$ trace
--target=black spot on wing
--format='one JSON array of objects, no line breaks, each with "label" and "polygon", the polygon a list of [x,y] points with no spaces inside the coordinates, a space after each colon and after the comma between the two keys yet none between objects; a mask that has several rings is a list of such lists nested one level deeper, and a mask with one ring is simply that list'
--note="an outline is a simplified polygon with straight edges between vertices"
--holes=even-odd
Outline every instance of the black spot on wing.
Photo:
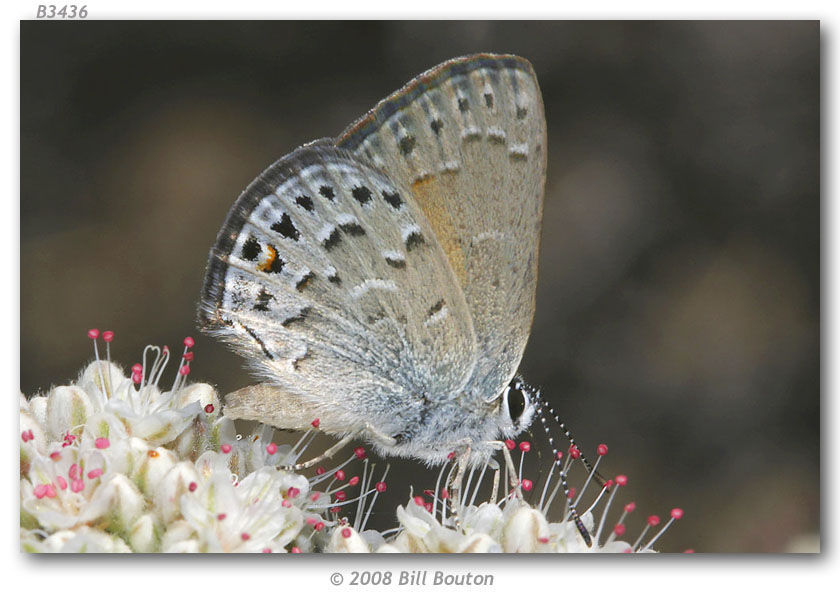
[{"label": "black spot on wing", "polygon": [[519,119],[523,119],[527,116],[527,112],[528,112],[526,107],[518,106],[516,108],[516,118]]},{"label": "black spot on wing", "polygon": [[411,153],[416,145],[416,138],[412,136],[405,136],[399,140],[399,144],[400,150],[403,155],[407,155]]},{"label": "black spot on wing", "polygon": [[295,286],[298,291],[302,291],[316,276],[310,271],[309,271],[301,277],[296,283]]},{"label": "black spot on wing", "polygon": [[398,209],[402,206],[403,202],[398,193],[389,193],[383,190],[383,197],[393,208]]},{"label": "black spot on wing", "polygon": [[322,185],[319,189],[319,193],[324,197],[332,201],[335,197],[335,193],[332,187],[326,185]]},{"label": "black spot on wing", "polygon": [[410,251],[424,244],[425,240],[422,234],[418,231],[412,231],[407,237],[405,241],[406,250]]},{"label": "black spot on wing", "polygon": [[308,315],[310,311],[310,307],[305,307],[297,315],[288,318],[284,320],[281,324],[285,327],[295,323],[299,323],[305,320]]},{"label": "black spot on wing", "polygon": [[286,238],[289,238],[297,241],[299,238],[299,232],[293,223],[289,215],[284,213],[280,221],[276,222],[271,225],[271,229]]},{"label": "black spot on wing", "polygon": [[336,285],[340,285],[341,281],[341,279],[338,275],[337,273],[332,275],[328,276],[328,281]]},{"label": "black spot on wing", "polygon": [[302,195],[295,198],[296,204],[300,206],[309,212],[312,212],[314,209],[314,204],[311,198],[305,195]]},{"label": "black spot on wing", "polygon": [[443,127],[443,121],[439,118],[431,121],[430,126],[432,130],[436,135],[440,135],[440,133]]},{"label": "black spot on wing", "polygon": [[339,225],[341,231],[349,235],[354,236],[361,236],[366,234],[365,230],[360,224],[356,223],[347,223]]},{"label": "black spot on wing", "polygon": [[252,234],[243,245],[241,253],[242,260],[255,261],[261,250],[261,246],[257,239]]},{"label": "black spot on wing", "polygon": [[460,112],[467,112],[469,109],[469,100],[466,98],[459,98],[458,101],[458,108]]},{"label": "black spot on wing", "polygon": [[360,205],[364,205],[368,203],[372,198],[372,194],[369,188],[365,186],[357,186],[352,189],[352,194],[354,198],[358,201]]},{"label": "black spot on wing", "polygon": [[386,257],[385,259],[387,264],[393,268],[404,269],[406,266],[406,260],[399,258]]},{"label": "black spot on wing", "polygon": [[428,316],[430,317],[444,308],[445,302],[442,298],[436,304],[432,306],[428,312]]},{"label": "black spot on wing", "polygon": [[334,228],[328,237],[323,241],[322,245],[326,250],[330,250],[336,246],[341,240],[341,236],[338,229]]},{"label": "black spot on wing", "polygon": [[254,309],[260,311],[266,312],[269,310],[268,305],[269,301],[275,298],[272,294],[268,293],[265,289],[262,289],[258,295],[256,303],[254,305]]},{"label": "black spot on wing", "polygon": [[485,93],[484,95],[485,103],[487,108],[492,109],[494,104],[494,99],[493,94],[489,93]]}]

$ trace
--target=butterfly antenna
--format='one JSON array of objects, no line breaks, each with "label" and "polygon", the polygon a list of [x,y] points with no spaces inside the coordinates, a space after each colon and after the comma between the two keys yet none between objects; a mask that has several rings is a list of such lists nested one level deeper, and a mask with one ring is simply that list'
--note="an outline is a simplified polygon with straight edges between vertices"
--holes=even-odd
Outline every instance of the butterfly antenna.
[{"label": "butterfly antenna", "polygon": [[582,521],[576,509],[571,497],[571,493],[569,489],[565,471],[561,464],[561,459],[554,445],[554,440],[549,431],[547,420],[542,410],[546,409],[550,410],[542,399],[538,391],[536,392],[536,410],[543,429],[547,437],[552,453],[553,462],[557,467],[565,497],[569,508],[569,513],[582,537],[588,547],[592,547],[592,541],[591,536]]},{"label": "butterfly antenna", "polygon": [[[537,400],[537,411],[542,416],[542,412],[541,408],[544,408],[550,415],[569,441],[571,445],[576,447],[580,453],[580,458],[588,473],[592,474],[593,478],[600,486],[605,487],[607,480],[597,470],[593,470],[591,463],[587,460],[578,446],[573,436],[564,423],[549,405],[542,399],[538,389],[536,394]],[[543,417],[541,419],[548,435],[548,430]]]}]

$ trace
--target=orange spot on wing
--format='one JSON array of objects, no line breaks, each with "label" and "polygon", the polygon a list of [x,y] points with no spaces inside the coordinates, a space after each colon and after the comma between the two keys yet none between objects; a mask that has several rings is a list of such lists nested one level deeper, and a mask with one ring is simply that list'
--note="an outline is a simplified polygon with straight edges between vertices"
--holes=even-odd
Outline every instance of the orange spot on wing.
[{"label": "orange spot on wing", "polygon": [[259,263],[258,268],[261,271],[266,272],[270,272],[275,261],[277,257],[277,252],[275,248],[270,245],[267,245],[267,252],[268,256],[263,262]]}]

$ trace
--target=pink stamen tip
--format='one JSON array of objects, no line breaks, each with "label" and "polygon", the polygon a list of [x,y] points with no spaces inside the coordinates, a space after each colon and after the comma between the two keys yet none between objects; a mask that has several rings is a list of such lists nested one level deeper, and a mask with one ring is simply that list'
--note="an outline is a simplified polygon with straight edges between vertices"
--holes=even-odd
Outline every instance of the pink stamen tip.
[{"label": "pink stamen tip", "polygon": [[542,544],[546,544],[549,543],[550,539],[547,537],[539,537],[538,540],[538,542]]},{"label": "pink stamen tip", "polygon": [[131,368],[132,372],[135,373],[142,373],[143,368],[141,364],[139,363],[135,363]]},{"label": "pink stamen tip", "polygon": [[660,522],[660,518],[656,515],[652,515],[648,517],[647,521],[648,525],[653,526],[657,526]]},{"label": "pink stamen tip", "polygon": [[69,476],[71,479],[78,479],[79,477],[79,472],[80,468],[79,468],[78,464],[74,463],[70,467],[68,471]]},{"label": "pink stamen tip", "polygon": [[675,519],[676,520],[678,520],[682,518],[684,514],[683,510],[679,508],[673,508],[670,513],[671,517]]},{"label": "pink stamen tip", "polygon": [[114,332],[109,330],[104,332],[103,332],[102,336],[104,341],[110,343],[114,338]]},{"label": "pink stamen tip", "polygon": [[100,437],[95,440],[95,445],[97,449],[106,449],[110,447],[110,442],[108,438],[106,438]]},{"label": "pink stamen tip", "polygon": [[133,373],[131,378],[133,383],[136,384],[140,384],[142,380],[142,377],[140,373]]},{"label": "pink stamen tip", "polygon": [[509,439],[504,442],[507,449],[511,451],[515,449],[516,445],[516,444],[513,440]]},{"label": "pink stamen tip", "polygon": [[351,478],[348,483],[351,486],[355,486],[359,484],[360,478],[357,476],[355,476]]},{"label": "pink stamen tip", "polygon": [[75,493],[79,493],[85,489],[85,485],[81,479],[72,479],[70,485],[71,491]]},{"label": "pink stamen tip", "polygon": [[433,509],[433,507],[432,503],[426,503],[425,502],[424,507],[427,511],[427,512],[432,513]]},{"label": "pink stamen tip", "polygon": [[54,498],[56,496],[56,492],[55,487],[53,484],[46,484],[46,496],[50,498]]},{"label": "pink stamen tip", "polygon": [[269,548],[265,548],[260,552],[265,553],[272,553],[272,550]]},{"label": "pink stamen tip", "polygon": [[190,351],[189,352],[185,352],[183,355],[184,360],[188,362],[194,360],[194,352]]},{"label": "pink stamen tip", "polygon": [[440,493],[441,498],[445,500],[449,498],[449,493],[447,489],[443,488]]},{"label": "pink stamen tip", "polygon": [[452,453],[451,451],[447,456],[447,460],[451,460],[455,458],[456,454],[453,450]]},{"label": "pink stamen tip", "polygon": [[624,486],[628,483],[628,478],[624,475],[617,475],[615,479],[615,483],[620,486]]},{"label": "pink stamen tip", "polygon": [[290,552],[293,553],[300,553],[302,552],[300,548],[295,546],[296,547],[292,547]]},{"label": "pink stamen tip", "polygon": [[556,459],[559,460],[561,460],[563,457],[563,452],[561,451],[557,451],[556,455]]},{"label": "pink stamen tip", "polygon": [[92,329],[88,330],[87,335],[90,339],[96,339],[99,337],[100,333],[98,329]]},{"label": "pink stamen tip", "polygon": [[197,488],[198,487],[196,482],[190,482],[188,486],[188,490],[191,492],[194,492]]},{"label": "pink stamen tip", "polygon": [[346,477],[346,473],[342,470],[338,470],[334,475],[335,479],[339,481],[344,481]]},{"label": "pink stamen tip", "polygon": [[243,532],[241,535],[241,539],[244,541],[248,541],[249,540],[251,536],[247,533]]},{"label": "pink stamen tip", "polygon": [[352,536],[352,532],[350,528],[345,528],[341,530],[341,534],[344,538],[348,538]]},{"label": "pink stamen tip", "polygon": [[360,460],[362,460],[367,457],[366,456],[366,452],[364,448],[360,446],[354,449],[354,453],[356,457]]},{"label": "pink stamen tip", "polygon": [[415,504],[421,507],[425,505],[425,501],[423,497],[421,496],[415,496],[414,499]]},{"label": "pink stamen tip", "polygon": [[616,524],[613,530],[616,536],[620,536],[624,534],[626,530],[626,526],[624,524],[618,523],[620,524]]},{"label": "pink stamen tip", "polygon": [[569,489],[569,493],[568,494],[569,499],[573,499],[575,496],[577,492],[576,488],[573,487]]},{"label": "pink stamen tip", "polygon": [[633,552],[632,548],[625,548],[623,551],[623,553],[633,553]]},{"label": "pink stamen tip", "polygon": [[320,425],[320,420],[318,417],[311,422],[312,427],[314,428],[318,428]]},{"label": "pink stamen tip", "polygon": [[57,461],[61,459],[61,453],[58,451],[54,451],[49,455],[50,457],[53,461]]},{"label": "pink stamen tip", "polygon": [[183,343],[187,348],[192,348],[195,344],[195,342],[193,338],[188,336],[184,338]]},{"label": "pink stamen tip", "polygon": [[226,454],[231,452],[232,448],[232,446],[228,444],[223,444],[219,447],[221,451]]},{"label": "pink stamen tip", "polygon": [[227,515],[224,513],[221,513],[217,514],[217,520],[219,521],[223,521],[226,517]]},{"label": "pink stamen tip", "polygon": [[320,532],[321,531],[325,528],[325,523],[323,522],[318,522],[314,527],[315,530]]},{"label": "pink stamen tip", "polygon": [[684,551],[684,553],[689,554],[694,554],[695,552],[694,550],[689,548]]},{"label": "pink stamen tip", "polygon": [[335,495],[335,499],[340,502],[344,501],[347,497],[346,492],[342,491],[338,491],[333,495]]},{"label": "pink stamen tip", "polygon": [[186,365],[181,366],[179,370],[179,373],[183,376],[185,376],[189,374],[190,370],[190,368],[188,364],[184,364]]},{"label": "pink stamen tip", "polygon": [[68,486],[66,480],[60,475],[56,477],[56,481],[59,486],[62,490],[66,490]]},{"label": "pink stamen tip", "polygon": [[316,475],[323,475],[325,472],[326,471],[324,467],[317,467],[315,471]]},{"label": "pink stamen tip", "polygon": [[521,484],[522,490],[526,491],[530,491],[533,487],[533,483],[531,480],[527,479],[522,479]]},{"label": "pink stamen tip", "polygon": [[375,487],[377,492],[382,493],[386,491],[387,487],[385,481],[381,481],[377,483]]},{"label": "pink stamen tip", "polygon": [[576,459],[580,458],[581,454],[579,450],[576,446],[572,445],[569,449],[569,453],[572,458],[576,460]]},{"label": "pink stamen tip", "polygon": [[313,526],[319,522],[318,518],[312,517],[307,517],[305,520],[308,525]]},{"label": "pink stamen tip", "polygon": [[599,444],[597,447],[597,453],[599,456],[603,456],[607,454],[608,452],[608,446],[605,444]]},{"label": "pink stamen tip", "polygon": [[92,470],[87,473],[87,477],[90,479],[94,479],[99,477],[102,475],[103,471],[101,468],[97,468]]},{"label": "pink stamen tip", "polygon": [[163,354],[169,354],[169,349],[167,345],[164,345],[162,349]]},{"label": "pink stamen tip", "polygon": [[215,408],[213,404],[207,404],[204,408],[204,412],[207,414],[211,414],[214,412]]},{"label": "pink stamen tip", "polygon": [[266,446],[266,450],[268,454],[273,455],[277,452],[277,446],[275,443],[271,442]]},{"label": "pink stamen tip", "polygon": [[631,513],[635,510],[636,506],[634,502],[631,502],[626,505],[625,504],[624,511],[627,513]]},{"label": "pink stamen tip", "polygon": [[40,484],[34,487],[34,495],[39,499],[43,498],[46,494],[46,490],[47,486],[44,484]]},{"label": "pink stamen tip", "polygon": [[281,502],[281,506],[285,508],[290,508],[292,505],[291,501],[287,499],[285,499]]},{"label": "pink stamen tip", "polygon": [[530,443],[526,441],[524,441],[519,444],[519,448],[521,452],[526,452],[530,451],[531,447]]},{"label": "pink stamen tip", "polygon": [[313,502],[318,500],[320,497],[321,493],[316,491],[311,494],[310,497]]},{"label": "pink stamen tip", "polygon": [[603,487],[609,490],[610,489],[612,488],[614,482],[611,478],[604,483]]},{"label": "pink stamen tip", "polygon": [[432,497],[434,497],[434,490],[429,489],[425,489],[424,492],[425,495]]}]

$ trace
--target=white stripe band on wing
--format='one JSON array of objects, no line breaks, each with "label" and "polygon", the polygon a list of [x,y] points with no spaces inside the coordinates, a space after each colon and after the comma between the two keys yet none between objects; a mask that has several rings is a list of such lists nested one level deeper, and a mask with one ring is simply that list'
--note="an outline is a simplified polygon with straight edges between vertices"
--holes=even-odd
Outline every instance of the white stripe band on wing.
[{"label": "white stripe band on wing", "polygon": [[398,290],[396,283],[392,280],[374,279],[367,279],[353,288],[350,295],[354,298],[359,298],[370,290],[377,289],[395,292]]}]

